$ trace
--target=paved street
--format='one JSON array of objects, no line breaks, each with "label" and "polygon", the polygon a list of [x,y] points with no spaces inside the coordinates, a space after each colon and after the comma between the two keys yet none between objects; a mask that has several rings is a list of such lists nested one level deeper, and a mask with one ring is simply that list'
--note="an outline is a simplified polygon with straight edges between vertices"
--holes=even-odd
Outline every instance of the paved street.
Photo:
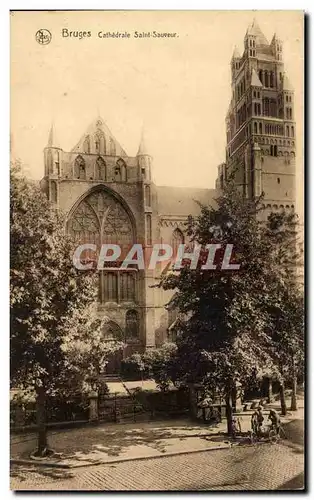
[{"label": "paved street", "polygon": [[147,490],[153,491],[168,490],[187,490],[191,491],[210,490],[255,490],[295,488],[301,488],[303,483],[304,458],[302,448],[298,445],[290,445],[286,442],[285,444],[272,445],[268,444],[255,446],[243,447],[239,446],[228,450],[220,450],[152,459],[138,460],[121,463],[87,467],[69,470],[46,469],[42,470],[16,466],[13,467],[11,489],[38,490]]},{"label": "paved street", "polygon": [[[206,451],[201,451],[205,447],[219,444],[225,437],[218,434],[210,436],[206,427],[194,426],[190,423],[158,423],[143,423],[141,427],[129,425],[91,428],[57,433],[54,437],[54,446],[63,443],[71,455],[79,449],[81,453],[73,460],[68,460],[69,464],[73,462],[81,467],[66,469],[49,466],[12,465],[11,474],[11,489],[20,490],[111,490],[138,491],[187,490],[191,491],[212,490],[232,490],[299,489],[303,487],[304,457],[304,434],[303,407],[297,412],[286,419],[284,426],[287,439],[283,440],[278,444],[259,444],[255,446],[245,446],[239,445],[229,448]],[[92,459],[96,458],[94,447],[99,448],[102,435],[106,437],[102,453],[107,462],[100,465],[93,465]],[[13,448],[20,446],[21,436],[16,435],[13,439]],[[124,460],[126,457],[132,460],[122,462],[110,463],[112,459]],[[171,456],[162,455],[168,451],[182,454]],[[89,466],[86,466],[86,456],[91,452]],[[143,460],[138,460],[143,453],[151,453]],[[198,450],[194,453],[185,453],[194,447]],[[28,449],[30,442],[21,443]],[[83,454],[84,460],[80,459]]]}]

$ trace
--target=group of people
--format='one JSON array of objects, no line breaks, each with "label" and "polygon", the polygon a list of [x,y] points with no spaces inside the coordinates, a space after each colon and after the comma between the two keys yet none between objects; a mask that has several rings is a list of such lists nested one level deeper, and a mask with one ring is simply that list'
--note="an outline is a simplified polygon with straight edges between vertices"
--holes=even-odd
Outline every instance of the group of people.
[{"label": "group of people", "polygon": [[[204,423],[208,423],[215,420],[219,420],[216,414],[212,399],[208,393],[206,393],[203,399],[198,403],[198,407],[203,410],[202,411]],[[259,405],[252,415],[251,420],[251,429],[253,433],[259,437],[262,433],[262,429],[267,416],[264,416],[263,410],[264,410],[263,406]],[[272,429],[276,430],[276,434],[279,434],[280,428],[280,417],[277,411],[271,408],[269,412],[268,418],[271,422]]]},{"label": "group of people", "polygon": [[[265,418],[264,419],[263,408],[262,406],[258,406],[258,407],[253,414],[251,418],[251,428],[253,433],[257,435],[259,435],[262,433],[262,429]],[[272,425],[272,428],[277,432],[275,433],[279,434],[280,426],[280,417],[278,413],[273,409],[270,409],[269,415],[268,416],[268,420],[270,420]]]}]

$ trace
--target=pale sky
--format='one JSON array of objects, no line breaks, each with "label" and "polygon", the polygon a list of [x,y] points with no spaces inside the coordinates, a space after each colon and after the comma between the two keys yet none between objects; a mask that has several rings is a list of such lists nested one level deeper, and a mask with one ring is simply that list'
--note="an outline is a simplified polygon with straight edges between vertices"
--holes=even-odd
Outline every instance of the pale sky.
[{"label": "pale sky", "polygon": [[[13,152],[25,165],[30,176],[39,180],[43,175],[43,150],[47,143],[50,126],[54,122],[59,145],[66,151],[71,150],[90,123],[100,114],[108,127],[130,156],[136,155],[143,122],[145,126],[146,142],[153,159],[153,174],[155,182],[160,185],[203,187],[213,188],[217,173],[217,165],[225,160],[225,115],[230,101],[230,60],[236,44],[242,54],[245,30],[255,17],[269,43],[275,31],[283,41],[283,57],[287,74],[295,90],[295,111],[297,126],[297,162],[298,206],[303,201],[303,13],[299,11],[236,11],[74,12],[31,12],[16,12],[11,15],[11,131],[13,138]],[[179,33],[176,38],[133,38],[133,32],[152,31]],[[101,39],[97,35],[100,30],[104,32],[110,31],[131,32],[131,39]],[[43,27],[52,32],[52,42],[47,45],[39,45],[35,39],[35,32]],[[61,32],[63,28],[73,31],[92,31],[91,38],[62,38]]]}]

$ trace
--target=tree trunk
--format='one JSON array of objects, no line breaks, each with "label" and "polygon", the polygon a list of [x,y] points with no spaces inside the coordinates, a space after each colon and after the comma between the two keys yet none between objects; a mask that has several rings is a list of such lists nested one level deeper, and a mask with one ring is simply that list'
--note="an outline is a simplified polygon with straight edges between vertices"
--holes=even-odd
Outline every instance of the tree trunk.
[{"label": "tree trunk", "polygon": [[270,403],[271,403],[273,398],[272,385],[272,380],[269,376],[268,380],[267,395],[267,402]]},{"label": "tree trunk", "polygon": [[190,384],[189,389],[189,399],[190,415],[193,420],[196,420],[197,418],[198,410],[197,403],[197,399],[196,392],[195,388],[193,384]]},{"label": "tree trunk", "polygon": [[296,411],[297,409],[297,379],[295,367],[295,361],[293,356],[292,361],[292,384],[291,403],[291,409],[292,411]]},{"label": "tree trunk", "polygon": [[36,393],[37,394],[36,401],[36,417],[37,421],[38,439],[37,456],[44,456],[47,449],[47,440],[46,417],[45,404],[46,400],[44,388],[37,388]]},{"label": "tree trunk", "polygon": [[232,392],[230,388],[228,388],[226,394],[225,398],[226,406],[227,429],[227,432],[229,436],[232,436],[233,434],[232,418],[233,414],[232,409]]},{"label": "tree trunk", "polygon": [[283,380],[280,384],[280,395],[281,409],[281,413],[284,417],[287,413],[287,409],[285,397],[285,385]]}]

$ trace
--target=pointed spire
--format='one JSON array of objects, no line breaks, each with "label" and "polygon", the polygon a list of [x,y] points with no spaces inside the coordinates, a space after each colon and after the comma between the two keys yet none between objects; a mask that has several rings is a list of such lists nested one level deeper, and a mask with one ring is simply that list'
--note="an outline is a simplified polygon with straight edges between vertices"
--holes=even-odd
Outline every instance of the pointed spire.
[{"label": "pointed spire", "polygon": [[149,155],[148,151],[147,150],[145,139],[145,130],[143,125],[142,127],[141,138],[137,154],[137,156],[142,155]]},{"label": "pointed spire", "polygon": [[54,125],[52,122],[51,127],[49,133],[47,147],[53,147],[54,145]]},{"label": "pointed spire", "polygon": [[55,147],[59,148],[58,140],[57,139],[56,135],[54,122],[52,122],[48,137],[47,147]]},{"label": "pointed spire", "polygon": [[253,67],[251,78],[251,86],[259,87],[263,87],[263,86],[257,74],[255,69]]},{"label": "pointed spire", "polygon": [[241,56],[237,46],[235,45],[234,51],[233,54],[232,59],[241,58]]},{"label": "pointed spire", "polygon": [[284,73],[283,78],[283,90],[293,91],[294,90],[286,74],[287,73]]}]

